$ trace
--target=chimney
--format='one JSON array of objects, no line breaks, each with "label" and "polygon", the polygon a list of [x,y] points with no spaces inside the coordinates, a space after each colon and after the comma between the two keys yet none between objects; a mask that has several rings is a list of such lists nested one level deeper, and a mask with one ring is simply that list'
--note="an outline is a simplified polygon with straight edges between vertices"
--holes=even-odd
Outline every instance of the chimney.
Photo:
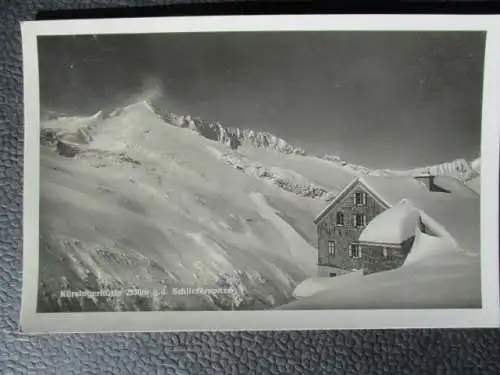
[{"label": "chimney", "polygon": [[431,174],[429,170],[427,170],[422,173],[418,175],[417,174],[414,178],[421,183],[430,191],[434,191],[435,186],[434,182],[434,178],[435,176]]}]

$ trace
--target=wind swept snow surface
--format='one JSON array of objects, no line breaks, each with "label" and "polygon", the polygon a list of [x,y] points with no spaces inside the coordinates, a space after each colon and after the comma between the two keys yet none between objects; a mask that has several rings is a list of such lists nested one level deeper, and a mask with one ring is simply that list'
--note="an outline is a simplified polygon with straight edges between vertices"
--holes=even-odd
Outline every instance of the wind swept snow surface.
[{"label": "wind swept snow surface", "polygon": [[313,277],[308,279],[304,281],[298,285],[293,294],[294,298],[302,298],[311,296],[321,292],[326,291],[333,287],[339,287],[350,288],[351,283],[356,283],[360,281],[359,279],[363,277],[363,271],[354,271],[340,276],[329,278],[331,277]]},{"label": "wind swept snow surface", "polygon": [[299,262],[299,266],[304,269],[304,271],[310,274],[315,272],[316,264],[316,250],[289,225],[280,218],[267,203],[262,195],[258,193],[252,193],[251,197],[259,209],[263,217],[267,219],[282,233],[284,241],[288,243],[290,258],[295,259]]},{"label": "wind swept snow surface", "polygon": [[[60,119],[41,124],[52,138],[41,145],[40,220],[40,290],[38,307],[40,311],[260,309],[287,303],[295,286],[315,272],[316,249],[307,241],[314,236],[312,220],[325,201],[306,198],[245,174],[220,160],[213,151],[227,152],[226,145],[193,134],[192,130],[170,126],[160,119],[145,102],[133,105],[105,118],[93,118],[91,127],[87,128],[88,119],[80,121]],[[66,298],[60,296],[60,290],[132,290],[149,290],[148,295],[114,298]],[[60,134],[77,133],[80,129],[75,123],[82,123],[91,141],[75,144],[76,152],[69,157],[58,153],[57,143]],[[174,288],[188,288],[225,289],[232,293],[175,295]],[[275,153],[276,161],[287,156]]]}]

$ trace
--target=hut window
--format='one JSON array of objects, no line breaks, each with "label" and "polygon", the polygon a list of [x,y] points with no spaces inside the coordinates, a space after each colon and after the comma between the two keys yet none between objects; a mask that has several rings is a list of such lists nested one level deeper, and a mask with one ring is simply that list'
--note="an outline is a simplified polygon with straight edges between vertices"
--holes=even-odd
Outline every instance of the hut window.
[{"label": "hut window", "polygon": [[366,203],[366,193],[364,192],[356,192],[354,198],[356,206],[357,205],[365,205]]},{"label": "hut window", "polygon": [[361,256],[361,250],[360,246],[356,244],[352,244],[350,248],[350,256],[353,258],[360,258]]},{"label": "hut window", "polygon": [[336,217],[336,224],[342,226],[344,225],[344,213],[342,212],[337,212]]},{"label": "hut window", "polygon": [[356,214],[354,218],[354,223],[355,227],[362,227],[366,225],[366,216],[363,214]]},{"label": "hut window", "polygon": [[328,244],[328,252],[330,256],[334,256],[335,254],[335,242],[333,241],[329,241]]}]

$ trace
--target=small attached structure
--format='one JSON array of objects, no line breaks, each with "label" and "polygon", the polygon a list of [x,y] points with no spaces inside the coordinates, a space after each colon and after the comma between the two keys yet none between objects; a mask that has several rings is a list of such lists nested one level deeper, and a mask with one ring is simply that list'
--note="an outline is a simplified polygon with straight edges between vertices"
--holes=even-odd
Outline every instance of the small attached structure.
[{"label": "small attached structure", "polygon": [[402,265],[412,246],[415,238],[415,233],[420,221],[420,215],[418,210],[405,201],[401,202],[387,209],[372,220],[363,231],[356,243],[362,252],[361,260],[361,266],[366,274],[388,270],[396,268]]}]

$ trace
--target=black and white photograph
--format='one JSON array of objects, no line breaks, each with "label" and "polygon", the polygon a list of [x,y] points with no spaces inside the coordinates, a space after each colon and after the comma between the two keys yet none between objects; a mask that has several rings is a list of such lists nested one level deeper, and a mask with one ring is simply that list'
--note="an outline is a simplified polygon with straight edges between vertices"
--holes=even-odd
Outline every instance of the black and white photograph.
[{"label": "black and white photograph", "polygon": [[[36,263],[24,277],[34,280],[37,289],[31,293],[34,312],[55,319],[60,313],[68,317],[107,313],[162,312],[165,320],[172,313],[223,312],[356,311],[481,311],[485,308],[484,256],[497,264],[498,245],[485,237],[484,194],[493,191],[485,185],[485,143],[488,138],[498,145],[497,130],[485,126],[487,29],[447,30],[299,30],[264,30],[101,33],[93,29],[71,33],[35,35],[36,99],[30,113],[36,113],[36,141],[28,151],[37,154],[36,219]],[[497,231],[496,197],[490,223]],[[487,164],[498,167],[498,159]]]}]

